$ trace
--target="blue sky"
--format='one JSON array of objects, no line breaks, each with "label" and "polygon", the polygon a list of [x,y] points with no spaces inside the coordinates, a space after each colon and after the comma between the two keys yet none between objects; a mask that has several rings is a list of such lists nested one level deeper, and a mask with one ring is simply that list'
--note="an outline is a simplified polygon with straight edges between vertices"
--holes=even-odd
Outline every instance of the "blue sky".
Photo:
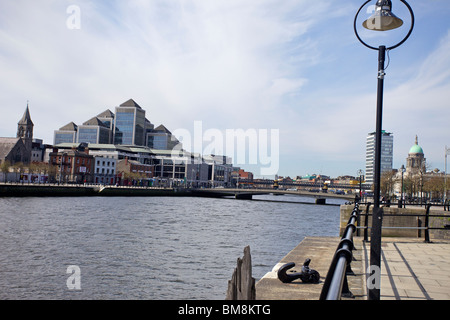
[{"label": "blue sky", "polygon": [[[114,107],[133,97],[146,111],[148,119],[156,125],[163,124],[172,131],[181,128],[192,130],[196,121],[202,121],[203,129],[279,129],[280,175],[293,176],[317,173],[329,175],[356,175],[357,170],[365,167],[365,141],[367,133],[375,131],[377,52],[360,45],[353,32],[353,18],[363,1],[310,0],[205,0],[55,1],[16,0],[0,2],[0,136],[14,136],[17,124],[29,99],[32,118],[35,124],[34,136],[52,144],[53,131],[72,121],[79,124],[107,109],[114,111]],[[409,40],[400,47],[390,52],[390,62],[385,80],[383,129],[394,134],[394,169],[403,165],[417,134],[431,168],[444,169],[444,148],[450,144],[450,2],[446,0],[409,1],[416,16],[416,26]],[[403,29],[390,33],[368,32],[361,30],[361,35],[376,46],[394,41],[407,31]],[[80,7],[80,29],[67,29],[67,21],[70,16],[66,11],[71,4]],[[399,0],[393,0],[394,12],[409,24],[408,13]],[[256,166],[243,166],[258,174]],[[360,18],[368,16],[366,8]]]}]

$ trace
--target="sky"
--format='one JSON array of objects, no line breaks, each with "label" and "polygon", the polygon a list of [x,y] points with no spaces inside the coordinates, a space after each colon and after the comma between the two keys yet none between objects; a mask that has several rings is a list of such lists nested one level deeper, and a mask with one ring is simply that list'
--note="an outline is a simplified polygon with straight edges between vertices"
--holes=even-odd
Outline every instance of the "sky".
[{"label": "sky", "polygon": [[[208,133],[224,133],[214,136],[225,140],[227,129],[255,133],[258,144],[256,155],[248,154],[246,159],[237,164],[239,149],[208,150],[230,152],[236,164],[260,177],[275,172],[282,176],[321,174],[333,176],[352,175],[365,168],[365,142],[368,133],[375,131],[378,52],[367,48],[358,41],[352,28],[355,14],[364,1],[308,0],[149,0],[110,1],[17,0],[0,2],[0,137],[13,137],[28,102],[34,126],[34,137],[52,145],[54,131],[72,121],[81,124],[107,109],[114,112],[114,108],[132,97],[146,112],[146,117],[156,126],[163,124],[173,132],[188,132],[203,144],[195,152],[203,152],[213,141]],[[445,146],[450,146],[450,5],[448,0],[409,0],[415,15],[415,26],[410,38],[401,46],[389,52],[384,83],[383,128],[394,135],[394,169],[404,164],[417,135],[430,168],[444,170]],[[407,34],[411,21],[408,10],[399,0],[393,0],[393,12],[405,21],[401,29],[387,32],[367,31],[360,26],[370,15],[375,0],[362,9],[357,21],[358,33],[371,46],[393,45]],[[262,171],[270,163],[273,172]],[[247,145],[247,154],[255,145]]]}]

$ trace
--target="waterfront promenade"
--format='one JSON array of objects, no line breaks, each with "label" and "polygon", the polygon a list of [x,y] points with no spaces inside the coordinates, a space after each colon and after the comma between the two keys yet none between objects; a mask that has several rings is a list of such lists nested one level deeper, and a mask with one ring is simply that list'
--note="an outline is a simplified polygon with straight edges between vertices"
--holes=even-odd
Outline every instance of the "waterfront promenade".
[{"label": "waterfront promenade", "polygon": [[[385,238],[382,242],[382,255],[381,286],[380,291],[382,300],[450,300],[450,241],[437,239],[429,243],[422,242],[423,240],[415,238]],[[369,258],[370,244],[359,241],[358,246],[361,246],[364,258],[364,268],[368,265]]]},{"label": "waterfront promenade", "polygon": [[[426,243],[420,238],[399,238],[383,237],[382,244],[381,284],[380,286],[381,300],[450,300],[450,240],[435,239],[430,243]],[[269,272],[256,284],[256,300],[318,300],[329,267],[340,238],[312,237],[307,237],[295,248],[290,252]],[[347,277],[350,290],[354,296],[353,298],[341,298],[345,300],[367,300],[366,279],[365,271],[369,265],[370,257],[370,242],[364,242],[362,237],[354,237],[355,249],[353,253],[354,260],[351,265],[354,274]],[[295,271],[300,272],[301,266],[306,258],[311,258],[311,268],[317,270],[321,276],[320,284],[303,284],[299,279],[287,285],[277,279],[277,270],[284,264],[290,262],[296,262]]]}]

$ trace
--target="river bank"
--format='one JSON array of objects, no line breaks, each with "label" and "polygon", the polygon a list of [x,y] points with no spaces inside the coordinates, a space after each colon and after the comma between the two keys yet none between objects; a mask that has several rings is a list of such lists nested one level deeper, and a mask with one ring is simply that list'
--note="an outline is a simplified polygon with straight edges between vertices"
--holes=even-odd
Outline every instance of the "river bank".
[{"label": "river bank", "polygon": [[146,187],[133,187],[90,185],[69,185],[47,184],[0,184],[0,197],[64,197],[71,196],[76,197],[99,196],[187,196],[191,195],[189,190],[181,188],[168,188]]}]

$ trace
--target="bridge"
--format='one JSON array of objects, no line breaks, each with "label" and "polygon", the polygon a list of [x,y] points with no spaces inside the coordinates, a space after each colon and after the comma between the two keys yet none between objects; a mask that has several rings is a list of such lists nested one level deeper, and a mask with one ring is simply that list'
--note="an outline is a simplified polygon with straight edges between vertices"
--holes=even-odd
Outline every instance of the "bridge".
[{"label": "bridge", "polygon": [[226,197],[233,197],[236,199],[240,199],[251,200],[254,195],[265,195],[269,194],[278,195],[293,195],[305,197],[310,197],[315,198],[315,204],[325,204],[327,198],[330,198],[346,200],[354,200],[356,195],[343,194],[345,195],[331,193],[303,191],[304,190],[290,190],[268,189],[247,189],[225,188],[214,188],[212,189],[191,189],[191,194],[196,196],[211,197],[221,198]]},{"label": "bridge", "polygon": [[[325,182],[320,182],[300,181],[279,181],[277,182],[280,188],[282,187],[287,188],[296,188],[298,187],[316,189],[320,189],[324,186]],[[274,185],[275,181],[268,179],[254,179],[250,180],[248,179],[240,178],[238,182],[241,185],[253,186],[257,188],[270,189]],[[372,186],[369,184],[364,183],[358,184],[354,184],[334,183],[332,180],[331,183],[326,183],[329,189],[336,189],[340,190],[347,189],[352,189],[371,190]]]}]

